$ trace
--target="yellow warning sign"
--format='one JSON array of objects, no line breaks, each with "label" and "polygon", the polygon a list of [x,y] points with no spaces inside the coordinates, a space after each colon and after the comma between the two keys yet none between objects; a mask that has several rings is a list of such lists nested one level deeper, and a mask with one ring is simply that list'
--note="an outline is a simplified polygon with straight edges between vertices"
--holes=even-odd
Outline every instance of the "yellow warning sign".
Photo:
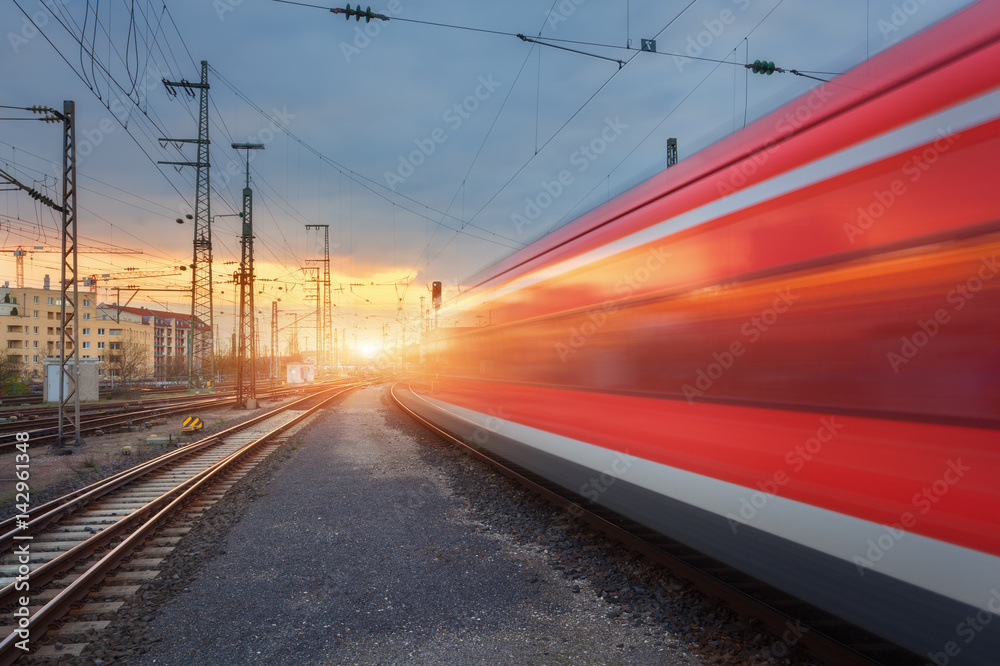
[{"label": "yellow warning sign", "polygon": [[183,423],[182,432],[191,432],[202,429],[204,424],[199,417],[188,417]]}]

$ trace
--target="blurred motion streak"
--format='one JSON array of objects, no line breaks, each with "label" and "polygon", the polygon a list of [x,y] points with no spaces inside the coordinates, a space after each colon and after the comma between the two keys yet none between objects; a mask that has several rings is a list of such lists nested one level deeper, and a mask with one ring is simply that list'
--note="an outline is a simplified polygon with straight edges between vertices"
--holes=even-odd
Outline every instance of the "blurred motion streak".
[{"label": "blurred motion streak", "polygon": [[[443,326],[424,337],[425,377],[408,397],[415,411],[462,436],[486,428],[487,448],[576,492],[939,663],[986,664],[1000,655],[1000,618],[989,590],[1000,578],[1000,284],[1000,213],[996,161],[1000,151],[1000,2],[980,2],[681,162],[476,275],[439,311]],[[982,618],[968,643],[955,644],[956,627],[968,617]],[[503,405],[503,429],[486,425]],[[741,501],[750,503],[752,516],[738,516]]]}]

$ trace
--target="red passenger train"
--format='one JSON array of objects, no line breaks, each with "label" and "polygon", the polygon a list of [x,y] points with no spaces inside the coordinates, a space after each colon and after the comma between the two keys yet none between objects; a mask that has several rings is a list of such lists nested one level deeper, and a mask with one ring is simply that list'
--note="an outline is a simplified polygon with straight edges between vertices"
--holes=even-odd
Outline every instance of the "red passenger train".
[{"label": "red passenger train", "polygon": [[893,641],[938,664],[1000,664],[1000,168],[1000,2],[976,4],[630,190],[476,276],[462,295],[445,303],[438,316],[459,326],[441,328],[426,353],[437,381],[408,399],[419,413],[568,488]]}]

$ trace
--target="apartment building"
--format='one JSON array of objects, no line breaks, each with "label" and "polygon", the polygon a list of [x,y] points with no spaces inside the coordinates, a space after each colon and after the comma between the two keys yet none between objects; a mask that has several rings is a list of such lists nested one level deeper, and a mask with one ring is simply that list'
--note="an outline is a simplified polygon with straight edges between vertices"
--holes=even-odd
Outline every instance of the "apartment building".
[{"label": "apartment building", "polygon": [[[151,346],[152,370],[153,375],[157,380],[188,375],[188,346],[191,340],[192,319],[190,314],[180,314],[167,311],[135,307],[122,307],[120,313],[120,319],[144,324],[152,327],[153,331]],[[196,320],[198,330],[207,330],[207,326]]]},{"label": "apartment building", "polygon": [[[110,376],[124,347],[134,342],[144,350],[149,376],[164,378],[187,373],[187,349],[191,328],[191,316],[137,307],[121,307],[96,302],[96,294],[82,289],[78,297],[77,315],[67,332],[73,334],[73,326],[77,327],[76,338],[81,358],[97,358],[101,363],[100,376]],[[6,283],[0,288],[0,345],[9,357],[17,357],[22,363],[21,376],[28,381],[41,381],[43,374],[42,360],[47,357],[61,357],[60,338],[62,332],[61,293],[46,276],[43,288],[15,288]],[[67,353],[72,353],[72,348],[67,345]],[[199,328],[208,328],[198,321]]]},{"label": "apartment building", "polygon": [[[61,356],[62,310],[61,291],[51,288],[50,279],[46,275],[43,288],[15,288],[5,282],[0,291],[0,343],[8,357],[19,357],[23,365],[21,376],[30,381],[41,381],[43,374],[42,358]],[[99,313],[94,295],[87,291],[79,291],[77,315],[67,332],[72,335],[76,326],[80,357],[104,359],[110,327]],[[67,352],[72,354],[72,348],[67,344]]]}]

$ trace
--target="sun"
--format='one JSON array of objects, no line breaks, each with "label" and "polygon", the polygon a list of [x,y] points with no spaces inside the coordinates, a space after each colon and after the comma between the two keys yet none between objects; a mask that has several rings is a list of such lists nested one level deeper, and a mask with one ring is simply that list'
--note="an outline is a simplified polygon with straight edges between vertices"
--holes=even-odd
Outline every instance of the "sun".
[{"label": "sun", "polygon": [[380,347],[374,343],[367,342],[359,344],[358,349],[361,354],[366,358],[370,358],[375,355],[378,351]]}]

